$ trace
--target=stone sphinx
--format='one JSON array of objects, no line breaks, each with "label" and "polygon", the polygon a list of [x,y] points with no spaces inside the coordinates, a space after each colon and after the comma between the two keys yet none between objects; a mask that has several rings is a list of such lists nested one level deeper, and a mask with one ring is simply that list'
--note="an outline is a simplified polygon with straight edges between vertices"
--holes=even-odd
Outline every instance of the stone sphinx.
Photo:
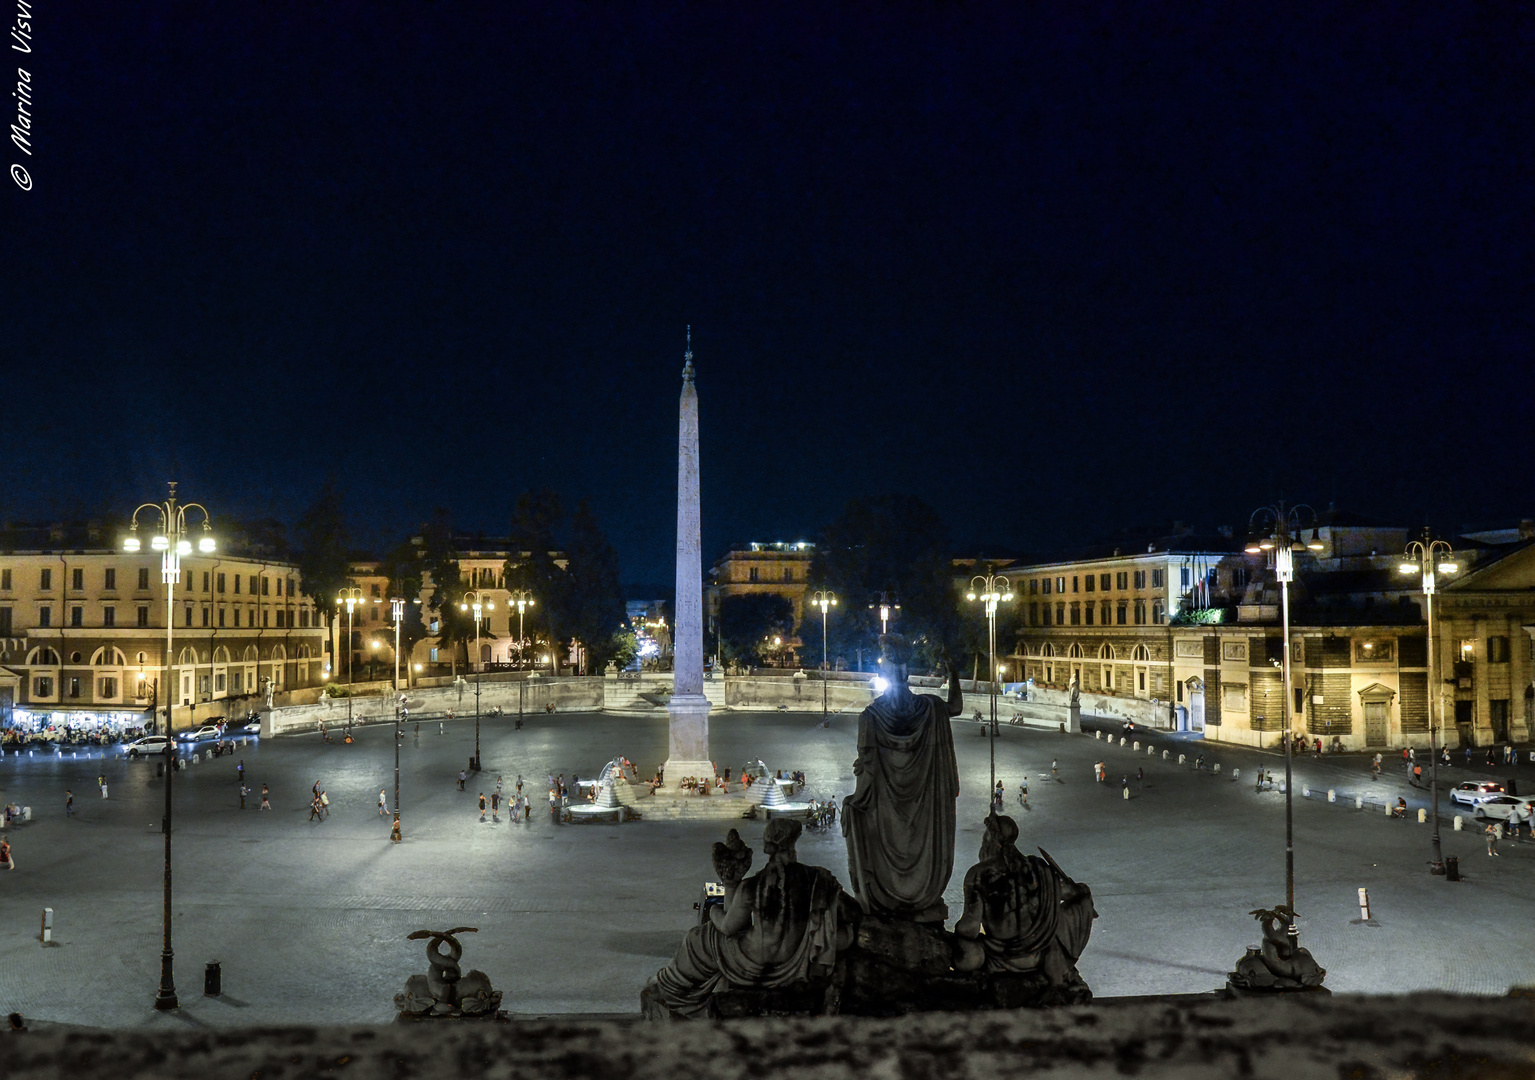
[{"label": "stone sphinx", "polygon": [[641,993],[641,1009],[647,1019],[660,1020],[719,1015],[718,999],[732,991],[806,990],[815,998],[829,981],[838,952],[849,945],[859,911],[830,870],[798,864],[795,845],[803,826],[794,819],[775,818],[767,825],[762,845],[769,861],[761,872],[746,878],[753,854],[733,828],[724,842],[713,845],[714,865],[726,892],[722,906],[707,905],[702,911],[700,924],[689,931],[674,959],[648,982]]},{"label": "stone sphinx", "polygon": [[1085,947],[1096,915],[1089,887],[1073,880],[1041,848],[1041,856],[1026,856],[1017,849],[1018,825],[1009,817],[992,814],[986,820],[979,862],[967,872],[964,883],[964,913],[955,928],[957,950],[954,966],[957,971],[1034,974],[1044,981],[1028,993],[1032,1004],[1076,1004],[1091,1001],[1091,992],[1076,970],[1076,962]]},{"label": "stone sphinx", "polygon": [[[446,931],[419,930],[407,936],[409,940],[429,939],[427,951],[430,970],[428,974],[409,976],[404,991],[394,998],[400,1020],[495,1017],[503,994],[492,989],[487,974],[476,969],[463,976],[459,963],[463,951],[456,935],[468,932],[477,932],[477,928],[459,927]],[[446,944],[447,954],[441,951]]]},{"label": "stone sphinx", "polygon": [[950,718],[960,713],[963,701],[957,673],[951,672],[948,701],[929,694],[914,694],[908,687],[909,648],[899,635],[882,635],[880,669],[889,687],[859,715],[855,768],[856,790],[843,801],[842,827],[847,846],[852,888],[866,912],[923,923],[942,924],[949,915],[942,896],[952,874],[959,784]]}]

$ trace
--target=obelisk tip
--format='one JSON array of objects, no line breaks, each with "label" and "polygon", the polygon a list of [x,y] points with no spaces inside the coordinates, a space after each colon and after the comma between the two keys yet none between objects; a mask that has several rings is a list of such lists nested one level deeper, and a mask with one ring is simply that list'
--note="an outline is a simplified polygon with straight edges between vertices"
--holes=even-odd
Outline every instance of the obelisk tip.
[{"label": "obelisk tip", "polygon": [[694,382],[695,373],[692,361],[693,355],[691,349],[691,327],[689,323],[687,327],[687,343],[685,353],[685,365],[682,374],[683,382],[689,384]]}]

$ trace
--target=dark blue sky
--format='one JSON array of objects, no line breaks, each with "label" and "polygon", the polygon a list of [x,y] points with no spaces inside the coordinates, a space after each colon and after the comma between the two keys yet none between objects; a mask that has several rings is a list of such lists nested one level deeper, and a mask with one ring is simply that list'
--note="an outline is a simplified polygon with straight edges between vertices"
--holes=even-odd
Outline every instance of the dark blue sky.
[{"label": "dark blue sky", "polygon": [[329,473],[345,483],[360,532],[394,536],[445,504],[462,527],[502,531],[518,491],[542,484],[592,502],[636,583],[668,580],[674,520],[675,410],[685,324],[692,323],[702,402],[706,557],[732,541],[809,535],[853,495],[910,488],[951,517],[956,546],[1057,548],[1144,521],[1234,522],[1278,495],[1442,526],[1530,514],[1534,17],[1507,4],[922,5],[642,5],[88,4],[57,1],[35,6],[33,54],[6,53],[32,74],[34,156],[4,145],[35,185],[5,192],[0,337],[10,429],[6,516],[27,517],[157,499],[169,475],[216,512],[295,518]]}]

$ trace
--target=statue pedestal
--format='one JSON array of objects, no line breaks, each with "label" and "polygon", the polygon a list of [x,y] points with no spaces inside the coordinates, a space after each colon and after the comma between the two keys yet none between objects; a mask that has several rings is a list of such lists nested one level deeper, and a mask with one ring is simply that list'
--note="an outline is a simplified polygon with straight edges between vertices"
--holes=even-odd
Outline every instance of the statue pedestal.
[{"label": "statue pedestal", "polygon": [[1081,726],[1081,712],[1079,703],[1071,703],[1068,707],[1068,719],[1066,725],[1066,733],[1080,733],[1082,729]]},{"label": "statue pedestal", "polygon": [[716,775],[708,751],[708,716],[711,706],[707,698],[700,693],[687,694],[674,694],[666,705],[670,717],[668,757],[663,767],[666,784],[674,787],[682,777],[689,776],[712,779]]}]

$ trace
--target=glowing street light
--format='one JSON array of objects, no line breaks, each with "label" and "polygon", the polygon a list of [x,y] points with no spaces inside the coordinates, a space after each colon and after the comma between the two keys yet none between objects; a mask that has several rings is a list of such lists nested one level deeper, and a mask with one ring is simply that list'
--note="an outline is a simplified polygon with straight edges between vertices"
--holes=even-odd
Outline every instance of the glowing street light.
[{"label": "glowing street light", "polygon": [[535,606],[536,602],[528,589],[520,589],[509,592],[508,603],[516,605],[519,619],[519,630],[517,643],[519,659],[521,661],[524,648],[528,644],[524,631],[524,618],[526,609]]},{"label": "glowing street light", "polygon": [[482,611],[494,610],[494,604],[484,598],[481,590],[468,590],[460,604],[461,611],[473,611],[475,623],[475,660],[473,669],[476,673],[475,688],[475,746],[474,767],[477,772],[480,768],[480,639]]},{"label": "glowing street light", "polygon": [[166,586],[166,647],[165,658],[167,697],[165,734],[166,780],[165,787],[163,893],[163,935],[160,985],[154,1003],[156,1010],[178,1009],[179,1004],[174,985],[172,934],[172,779],[175,769],[173,725],[174,696],[173,681],[174,592],[181,575],[180,559],[194,550],[188,535],[187,511],[192,510],[201,515],[201,533],[196,547],[203,553],[212,553],[216,547],[211,531],[211,521],[207,510],[198,503],[177,504],[175,482],[170,482],[167,500],[157,504],[144,503],[135,509],[130,519],[129,534],[123,541],[124,552],[137,553],[142,549],[138,538],[139,514],[148,511],[157,517],[156,529],[151,539],[151,549],[162,553],[162,579]]},{"label": "glowing street light", "polygon": [[1399,572],[1405,575],[1418,574],[1425,599],[1428,669],[1427,680],[1430,690],[1428,704],[1431,745],[1430,779],[1432,818],[1430,874],[1444,875],[1446,871],[1441,848],[1437,770],[1439,755],[1437,733],[1439,718],[1435,713],[1442,713],[1441,686],[1434,678],[1435,661],[1433,601],[1437,586],[1436,571],[1447,576],[1459,570],[1452,548],[1447,542],[1433,539],[1426,526],[1421,539],[1409,542],[1399,565]]},{"label": "glowing street light", "polygon": [[900,611],[901,605],[891,599],[889,594],[882,591],[879,595],[879,601],[868,605],[870,610],[878,609],[881,626],[881,635],[888,635],[888,623],[895,613]]},{"label": "glowing street light", "polygon": [[1009,580],[1003,576],[990,573],[973,577],[966,599],[970,601],[981,601],[988,623],[990,706],[990,720],[989,741],[991,765],[991,781],[988,790],[988,807],[994,806],[996,781],[995,770],[995,742],[998,732],[998,712],[996,688],[996,615],[999,602],[1010,602],[1013,598]]},{"label": "glowing street light", "polygon": [[829,590],[817,590],[810,599],[811,605],[820,609],[823,619],[823,653],[822,672],[823,694],[823,725],[828,722],[828,652],[827,617],[830,607],[836,606],[838,602],[834,593]]},{"label": "glowing street light", "polygon": [[363,604],[363,592],[361,588],[352,587],[341,590],[337,595],[337,605],[345,604],[348,619],[347,646],[347,679],[349,687],[353,681],[352,639],[354,610]]}]

